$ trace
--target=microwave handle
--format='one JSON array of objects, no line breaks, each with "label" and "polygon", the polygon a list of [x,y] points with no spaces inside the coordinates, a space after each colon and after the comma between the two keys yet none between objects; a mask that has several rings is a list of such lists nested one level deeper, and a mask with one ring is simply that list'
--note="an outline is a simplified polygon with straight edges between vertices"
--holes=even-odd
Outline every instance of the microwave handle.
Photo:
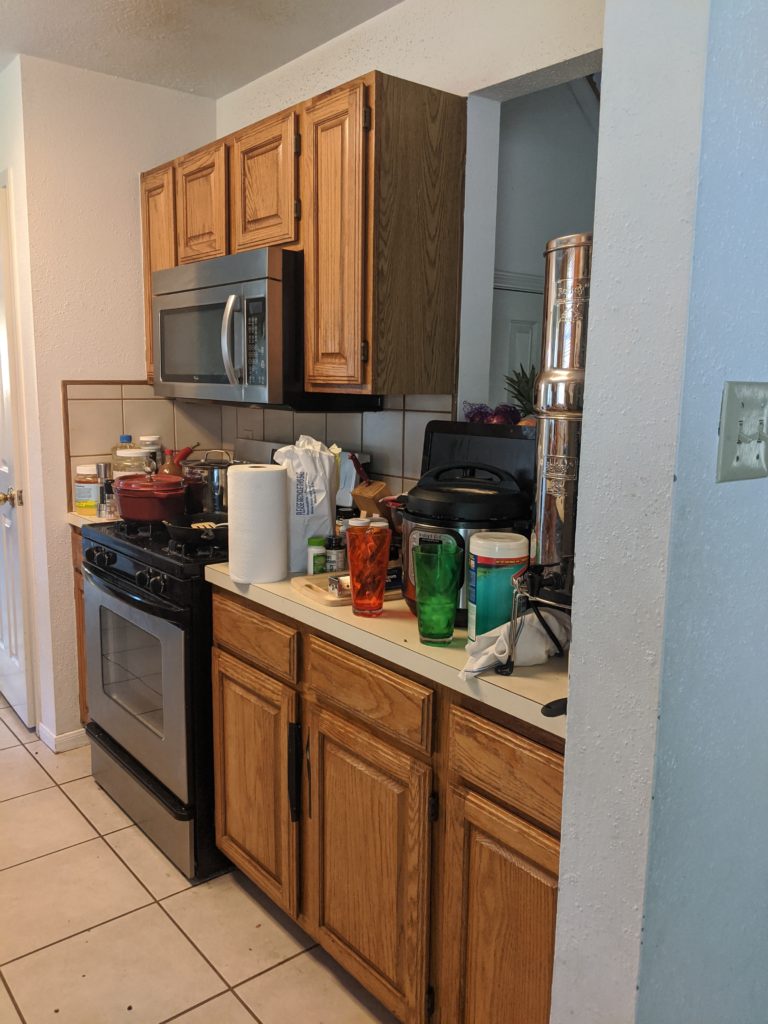
[{"label": "microwave handle", "polygon": [[221,334],[221,352],[225,370],[229,383],[233,385],[241,385],[236,369],[233,363],[230,347],[230,331],[233,313],[240,309],[240,297],[236,294],[230,294],[227,299],[222,319]]}]

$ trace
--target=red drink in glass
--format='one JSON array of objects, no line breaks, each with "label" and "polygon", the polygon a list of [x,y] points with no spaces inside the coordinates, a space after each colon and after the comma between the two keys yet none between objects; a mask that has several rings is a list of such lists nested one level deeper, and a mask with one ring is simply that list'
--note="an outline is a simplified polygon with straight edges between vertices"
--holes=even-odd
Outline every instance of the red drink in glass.
[{"label": "red drink in glass", "polygon": [[346,534],[348,555],[353,613],[364,616],[378,616],[382,612],[391,538],[391,532],[384,519],[374,518],[370,520],[351,520]]}]

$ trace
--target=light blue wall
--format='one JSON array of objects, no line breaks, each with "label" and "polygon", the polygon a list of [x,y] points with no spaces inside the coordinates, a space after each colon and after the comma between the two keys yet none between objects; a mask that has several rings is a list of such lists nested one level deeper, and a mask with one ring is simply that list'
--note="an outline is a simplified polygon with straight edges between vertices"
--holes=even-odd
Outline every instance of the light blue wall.
[{"label": "light blue wall", "polygon": [[637,1024],[765,1024],[768,1016],[768,480],[714,484],[721,386],[726,379],[768,381],[768,4],[746,0],[712,0],[693,269],[670,551],[660,712]]}]

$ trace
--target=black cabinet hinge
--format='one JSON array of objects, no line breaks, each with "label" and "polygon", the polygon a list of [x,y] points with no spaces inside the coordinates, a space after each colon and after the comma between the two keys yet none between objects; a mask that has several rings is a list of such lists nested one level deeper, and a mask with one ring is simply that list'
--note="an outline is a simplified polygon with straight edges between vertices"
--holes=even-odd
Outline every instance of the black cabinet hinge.
[{"label": "black cabinet hinge", "polygon": [[437,821],[439,816],[439,797],[437,793],[433,793],[429,796],[428,803],[428,819],[431,823]]},{"label": "black cabinet hinge", "polygon": [[301,137],[300,133],[295,133],[294,138],[294,151],[295,155],[301,155]]},{"label": "black cabinet hinge", "polygon": [[363,129],[368,130],[371,128],[372,118],[372,112],[370,106],[365,106],[363,109]]},{"label": "black cabinet hinge", "polygon": [[431,984],[427,989],[426,998],[426,1012],[427,1016],[432,1016],[435,1011],[435,992],[434,988]]},{"label": "black cabinet hinge", "polygon": [[366,339],[361,342],[361,362],[366,364],[369,360],[369,343]]},{"label": "black cabinet hinge", "polygon": [[301,199],[296,199],[294,203],[294,216],[296,220],[301,219]]}]

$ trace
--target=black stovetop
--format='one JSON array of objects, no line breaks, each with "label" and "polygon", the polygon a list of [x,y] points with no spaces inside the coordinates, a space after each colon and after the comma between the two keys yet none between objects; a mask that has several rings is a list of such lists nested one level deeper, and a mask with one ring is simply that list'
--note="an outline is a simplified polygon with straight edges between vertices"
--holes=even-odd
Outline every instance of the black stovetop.
[{"label": "black stovetop", "polygon": [[110,523],[83,526],[82,533],[84,540],[91,541],[103,547],[123,554],[132,559],[179,578],[193,578],[203,576],[205,567],[210,564],[228,561],[228,551],[211,544],[185,545],[171,539],[163,525],[155,523],[137,523],[119,521]]}]

